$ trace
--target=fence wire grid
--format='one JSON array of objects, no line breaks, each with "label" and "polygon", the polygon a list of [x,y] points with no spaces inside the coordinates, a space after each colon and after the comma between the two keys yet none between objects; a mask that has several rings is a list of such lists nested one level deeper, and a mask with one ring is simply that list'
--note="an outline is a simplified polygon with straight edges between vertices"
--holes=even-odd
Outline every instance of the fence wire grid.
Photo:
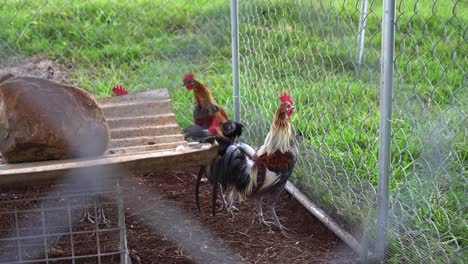
[{"label": "fence wire grid", "polygon": [[0,191],[0,263],[96,263],[116,263],[123,259],[127,253],[125,233],[125,225],[123,221],[123,204],[120,196],[120,187],[115,179],[110,186],[104,186],[93,181],[93,186],[68,182],[41,182],[41,184],[22,186],[1,186]]},{"label": "fence wire grid", "polygon": [[[374,250],[376,229],[379,131],[379,104],[382,27],[382,0],[341,1],[255,0],[238,2],[240,95],[240,116],[247,129],[242,140],[257,147],[263,143],[281,92],[291,92],[297,111],[292,118],[296,143],[300,150],[299,162],[294,172],[292,182],[343,227],[360,241],[364,249],[363,256]],[[400,263],[466,263],[467,225],[467,107],[465,103],[468,93],[466,77],[468,47],[467,40],[468,2],[460,0],[396,0],[393,105],[391,149],[391,169],[386,261]],[[169,87],[178,122],[183,127],[191,123],[192,95],[181,88],[181,77],[190,71],[211,89],[217,101],[233,116],[231,53],[231,27],[230,2],[223,0],[165,1],[12,1],[0,2],[0,59],[0,75],[4,67],[22,74],[20,69],[9,66],[47,60],[53,61],[55,69],[64,79],[101,97],[108,96],[113,85],[123,84],[131,91]],[[25,73],[38,71],[46,77],[46,69],[31,67]]]}]

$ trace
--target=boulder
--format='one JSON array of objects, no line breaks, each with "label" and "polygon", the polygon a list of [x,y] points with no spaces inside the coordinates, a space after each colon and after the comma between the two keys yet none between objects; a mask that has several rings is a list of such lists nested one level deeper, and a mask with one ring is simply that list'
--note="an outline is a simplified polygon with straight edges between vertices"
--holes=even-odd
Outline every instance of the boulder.
[{"label": "boulder", "polygon": [[106,150],[109,140],[108,126],[102,111],[93,97],[85,91],[75,87],[57,83],[46,79],[31,77],[18,77],[8,76],[8,78],[0,78],[0,152],[5,162],[10,163],[29,162],[73,158],[96,156],[100,155]]}]

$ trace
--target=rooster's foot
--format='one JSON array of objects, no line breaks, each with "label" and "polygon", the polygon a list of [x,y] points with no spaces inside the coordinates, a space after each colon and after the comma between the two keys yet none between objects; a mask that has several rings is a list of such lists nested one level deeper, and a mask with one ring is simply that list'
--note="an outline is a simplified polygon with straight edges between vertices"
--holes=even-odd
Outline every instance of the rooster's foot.
[{"label": "rooster's foot", "polygon": [[229,206],[226,208],[227,212],[231,214],[231,220],[234,221],[234,217],[235,217],[234,211],[239,211],[239,209],[234,206]]},{"label": "rooster's foot", "polygon": [[283,236],[289,239],[291,239],[291,237],[288,232],[285,231],[285,229],[281,229],[281,231],[280,231]]},{"label": "rooster's foot", "polygon": [[275,223],[268,221],[266,221],[262,218],[260,218],[259,221],[262,226],[269,227],[273,224]]},{"label": "rooster's foot", "polygon": [[108,219],[107,218],[104,213],[104,209],[102,208],[101,207],[98,211],[98,214],[96,218],[97,223],[106,225],[106,227],[110,227],[111,221]]},{"label": "rooster's foot", "polygon": [[226,209],[228,208],[228,206],[226,202],[224,201],[222,201],[221,204],[220,208],[216,211],[218,212],[221,212]]},{"label": "rooster's foot", "polygon": [[95,219],[94,218],[89,212],[87,208],[85,208],[84,211],[82,218],[81,217],[80,222],[87,222],[93,224],[95,223]]},{"label": "rooster's foot", "polygon": [[289,231],[289,229],[284,226],[280,224],[279,225],[275,223],[273,223],[275,227],[276,226],[279,230],[284,231]]},{"label": "rooster's foot", "polygon": [[227,209],[229,211],[238,211],[240,210],[236,207],[231,205],[232,206],[228,206]]}]

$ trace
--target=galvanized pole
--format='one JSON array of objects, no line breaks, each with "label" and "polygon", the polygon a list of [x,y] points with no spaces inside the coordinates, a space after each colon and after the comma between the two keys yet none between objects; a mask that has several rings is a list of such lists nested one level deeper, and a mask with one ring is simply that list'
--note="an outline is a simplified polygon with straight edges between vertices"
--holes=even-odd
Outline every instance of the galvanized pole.
[{"label": "galvanized pole", "polygon": [[395,21],[395,0],[384,0],[384,4],[382,22],[382,39],[381,62],[381,81],[380,104],[380,123],[379,144],[378,173],[379,171],[377,206],[376,240],[375,257],[383,262],[385,257],[386,237],[388,221],[389,189],[389,182],[391,171],[391,125],[392,103],[393,75],[394,65],[395,29],[394,25]]},{"label": "galvanized pole", "polygon": [[234,96],[233,94],[234,104],[234,120],[240,123],[240,105],[239,98],[240,94],[239,85],[239,41],[238,18],[238,5],[237,0],[231,0],[231,28],[232,50],[232,64],[233,82]]},{"label": "galvanized pole", "polygon": [[123,175],[120,175],[116,177],[117,198],[118,214],[118,224],[120,241],[119,245],[120,257],[120,263],[123,264],[127,264],[131,263],[129,254],[128,250],[126,234],[125,217],[124,203],[123,198],[122,189],[121,185],[123,181]]},{"label": "galvanized pole", "polygon": [[358,53],[357,62],[358,66],[361,65],[363,58],[365,42],[366,24],[367,18],[368,0],[362,0],[361,11],[360,19],[359,23],[359,27],[358,48]]}]

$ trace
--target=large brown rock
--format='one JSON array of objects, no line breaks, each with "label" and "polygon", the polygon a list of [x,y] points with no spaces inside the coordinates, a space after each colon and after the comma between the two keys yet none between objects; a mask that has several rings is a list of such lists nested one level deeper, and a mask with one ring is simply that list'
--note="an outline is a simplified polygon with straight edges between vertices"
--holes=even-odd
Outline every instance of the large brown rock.
[{"label": "large brown rock", "polygon": [[106,149],[109,139],[108,127],[102,111],[92,96],[85,91],[78,88],[35,77],[9,77],[0,79],[0,152],[5,162],[14,163],[72,158],[101,155]]}]

